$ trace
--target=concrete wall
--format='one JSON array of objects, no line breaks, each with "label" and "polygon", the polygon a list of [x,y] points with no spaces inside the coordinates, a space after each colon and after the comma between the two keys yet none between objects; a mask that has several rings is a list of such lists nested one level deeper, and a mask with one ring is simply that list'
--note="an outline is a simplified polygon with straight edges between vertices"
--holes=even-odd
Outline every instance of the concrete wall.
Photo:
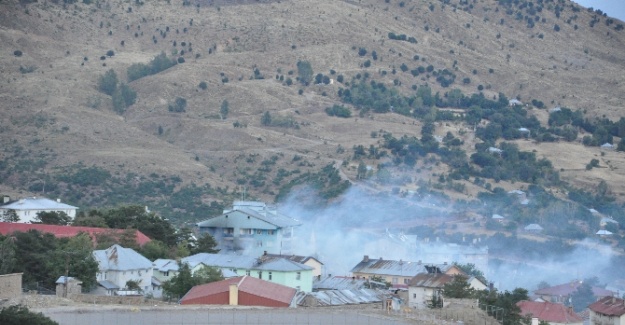
[{"label": "concrete wall", "polygon": [[0,275],[0,299],[6,299],[22,295],[22,273],[15,273],[13,274]]}]

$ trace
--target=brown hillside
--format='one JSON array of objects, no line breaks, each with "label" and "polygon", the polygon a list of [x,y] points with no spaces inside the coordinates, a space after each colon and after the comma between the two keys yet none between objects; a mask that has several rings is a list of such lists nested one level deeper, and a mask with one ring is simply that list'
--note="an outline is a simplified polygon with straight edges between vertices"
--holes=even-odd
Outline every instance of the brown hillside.
[{"label": "brown hillside", "polygon": [[[183,6],[181,1],[98,1],[92,4],[58,4],[48,1],[25,4],[12,0],[0,1],[0,72],[0,106],[3,112],[0,123],[5,160],[10,158],[18,144],[47,162],[38,173],[53,172],[55,166],[66,166],[80,162],[102,167],[119,176],[128,173],[178,175],[185,181],[236,188],[236,180],[247,167],[253,171],[261,160],[280,154],[277,168],[316,170],[325,165],[347,161],[341,172],[354,181],[358,161],[351,161],[353,145],[369,146],[382,140],[371,136],[372,131],[420,136],[420,121],[392,113],[342,119],[328,116],[323,109],[341,101],[336,92],[344,85],[335,80],[340,73],[348,81],[358,73],[368,72],[376,80],[392,86],[395,79],[404,94],[412,93],[411,86],[427,83],[442,94],[456,87],[471,95],[480,84],[489,98],[500,92],[528,103],[533,99],[542,100],[548,108],[559,106],[585,110],[589,117],[621,118],[625,91],[625,32],[605,25],[606,16],[590,28],[594,14],[565,0],[559,19],[548,1],[533,29],[526,26],[526,20],[515,20],[516,12],[506,15],[504,7],[491,0],[471,1],[372,0],[352,1],[202,1]],[[598,147],[584,147],[579,142],[538,144],[519,139],[519,147],[550,159],[565,181],[588,188],[605,179],[615,194],[625,195],[625,160],[622,153],[610,152],[602,156]],[[134,63],[147,63],[162,51],[171,57],[179,57],[183,49],[185,62],[162,72],[128,83],[138,93],[137,102],[120,115],[113,110],[110,97],[97,90],[98,78],[112,68],[123,82],[127,82],[126,69]],[[420,161],[416,171],[396,170],[402,189],[416,189],[420,181],[433,179],[447,167]],[[410,67],[433,65],[435,69],[451,69],[456,75],[455,84],[445,89],[423,74],[416,78],[399,68],[403,63]],[[310,61],[314,72],[333,77],[333,84],[302,87],[297,81],[297,61]],[[470,156],[476,142],[472,127],[458,123],[437,123],[436,135],[444,136],[448,130],[466,142],[463,147]],[[266,110],[274,116],[292,117],[299,128],[268,127],[261,125],[261,117]],[[16,177],[3,181],[4,191],[16,193],[29,187],[28,178]],[[271,200],[277,189],[270,185],[249,189],[255,197]],[[185,113],[169,112],[168,107],[178,96],[188,100]],[[449,193],[455,197],[472,198],[479,189],[467,183],[466,193]],[[388,39],[388,32],[414,37],[418,43]],[[600,158],[602,168],[586,171],[583,167],[593,158]],[[220,106],[225,99],[230,104],[227,119],[220,119]],[[546,124],[549,112],[535,108],[530,111]],[[292,165],[293,155],[301,155],[308,164]],[[291,87],[276,79],[276,75],[294,80]],[[510,190],[525,185],[502,183],[498,185]],[[255,164],[246,161],[247,157],[258,154]],[[365,57],[358,56],[359,47],[368,50]],[[265,79],[253,79],[255,68]],[[111,49],[116,55],[99,60]],[[205,91],[197,86],[202,80],[208,84]],[[239,122],[248,126],[236,129],[232,123]],[[378,60],[371,60],[371,51],[377,51]],[[380,161],[367,161],[374,169]],[[371,67],[361,66],[370,58]],[[24,55],[14,56],[16,49]]]}]

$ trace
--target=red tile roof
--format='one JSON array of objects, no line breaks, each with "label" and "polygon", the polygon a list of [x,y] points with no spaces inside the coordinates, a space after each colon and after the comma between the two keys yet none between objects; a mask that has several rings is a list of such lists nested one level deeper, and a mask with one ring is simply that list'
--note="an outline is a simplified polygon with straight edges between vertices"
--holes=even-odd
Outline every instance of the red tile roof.
[{"label": "red tile roof", "polygon": [[619,298],[613,297],[604,297],[598,301],[590,305],[589,304],[589,309],[593,312],[608,316],[617,316],[619,317],[625,314],[625,300]]},{"label": "red tile roof", "polygon": [[[567,296],[575,292],[580,285],[581,285],[581,281],[572,281],[572,282],[550,287],[541,289],[534,291],[534,294],[538,295],[559,296]],[[613,296],[613,292],[599,287],[592,287],[593,294],[597,297]]]},{"label": "red tile roof", "polygon": [[575,323],[582,323],[584,319],[573,312],[572,308],[567,307],[561,304],[548,302],[544,302],[524,301],[526,300],[517,302],[517,306],[521,309],[521,315],[531,315],[543,321],[566,324]]},{"label": "red tile roof", "polygon": [[181,300],[181,304],[187,301],[221,293],[228,292],[230,284],[238,284],[238,288],[239,292],[244,292],[253,295],[288,304],[290,304],[297,291],[296,289],[275,283],[248,276],[242,276],[219,281],[193,287]]},{"label": "red tile roof", "polygon": [[[0,234],[5,235],[15,232],[26,232],[30,230],[35,230],[46,233],[50,233],[59,238],[68,237],[72,237],[82,232],[90,235],[95,242],[95,234],[108,234],[119,235],[128,230],[124,229],[112,229],[108,228],[86,227],[61,226],[57,225],[13,223],[0,222]],[[141,232],[136,229],[136,241],[138,245],[142,246],[152,240]]]}]

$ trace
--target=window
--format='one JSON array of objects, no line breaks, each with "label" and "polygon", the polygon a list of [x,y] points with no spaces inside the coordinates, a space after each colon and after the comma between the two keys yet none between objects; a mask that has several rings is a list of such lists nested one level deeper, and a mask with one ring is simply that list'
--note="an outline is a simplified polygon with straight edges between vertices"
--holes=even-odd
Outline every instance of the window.
[{"label": "window", "polygon": [[262,241],[263,240],[258,240],[256,244],[257,247],[262,247],[263,246]]},{"label": "window", "polygon": [[268,280],[272,280],[272,272],[268,272]]},{"label": "window", "polygon": [[416,299],[416,293],[414,293],[413,296],[414,299]]},{"label": "window", "polygon": [[234,229],[232,228],[224,228],[224,234],[232,234],[234,233]]},{"label": "window", "polygon": [[164,271],[166,272],[162,272],[164,276],[169,276],[169,271]]},{"label": "window", "polygon": [[243,235],[251,235],[253,234],[253,230],[248,228],[244,228],[240,229],[240,234]]},{"label": "window", "polygon": [[301,287],[300,286],[296,286],[296,290],[299,291],[301,290]]},{"label": "window", "polygon": [[246,270],[245,274],[248,276],[250,276],[250,270]]},{"label": "window", "polygon": [[262,279],[262,271],[260,271],[258,272],[259,278],[260,279]]},{"label": "window", "polygon": [[404,284],[408,284],[409,280],[410,279],[404,278],[403,282]]},{"label": "window", "polygon": [[301,280],[301,272],[297,272],[296,275],[296,280]]},{"label": "window", "polygon": [[275,231],[276,230],[267,230],[267,234],[270,235],[274,235]]},{"label": "window", "polygon": [[398,278],[397,277],[393,277],[392,280],[392,284],[397,284],[398,282]]},{"label": "window", "polygon": [[261,235],[262,234],[262,230],[261,229],[257,229],[256,232],[256,234]]}]

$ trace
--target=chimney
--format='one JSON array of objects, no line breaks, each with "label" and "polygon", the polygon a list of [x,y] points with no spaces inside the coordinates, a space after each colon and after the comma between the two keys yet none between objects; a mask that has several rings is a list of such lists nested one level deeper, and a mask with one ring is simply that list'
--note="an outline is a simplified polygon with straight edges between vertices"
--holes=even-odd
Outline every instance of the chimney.
[{"label": "chimney", "polygon": [[369,256],[368,255],[364,255],[363,262],[369,262]]},{"label": "chimney", "polygon": [[238,305],[238,286],[235,282],[235,284],[230,284],[229,287],[229,305],[235,306]]},{"label": "chimney", "polygon": [[266,256],[267,255],[267,251],[265,250],[263,254],[263,256]]}]

